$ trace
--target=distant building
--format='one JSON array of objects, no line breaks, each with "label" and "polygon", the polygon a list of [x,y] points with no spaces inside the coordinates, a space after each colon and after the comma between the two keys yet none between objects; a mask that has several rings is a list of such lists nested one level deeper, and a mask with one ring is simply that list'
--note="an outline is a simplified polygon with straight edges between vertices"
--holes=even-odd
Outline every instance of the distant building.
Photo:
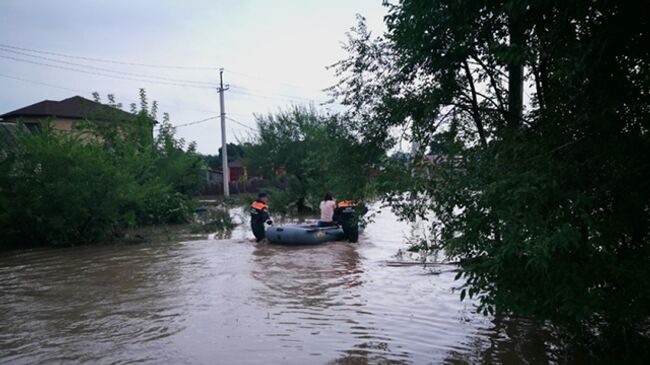
[{"label": "distant building", "polygon": [[[14,123],[21,122],[31,131],[36,131],[41,129],[45,122],[49,122],[51,127],[56,130],[63,131],[72,132],[78,123],[87,120],[98,122],[134,122],[137,117],[133,114],[111,106],[103,104],[79,96],[75,96],[59,101],[46,100],[0,115],[0,119],[4,122]],[[151,125],[153,135],[153,124],[152,127]]]},{"label": "distant building", "polygon": [[246,175],[246,169],[243,165],[241,160],[236,160],[228,163],[230,181],[239,181],[241,177]]},{"label": "distant building", "polygon": [[221,170],[213,169],[215,168],[208,167],[207,170],[207,179],[208,183],[223,183],[223,174]]},{"label": "distant building", "polygon": [[[229,181],[239,181],[243,177],[245,180],[247,173],[246,169],[242,164],[241,160],[236,160],[228,163],[229,173]],[[223,168],[208,168],[208,181],[212,182],[223,183]]]}]

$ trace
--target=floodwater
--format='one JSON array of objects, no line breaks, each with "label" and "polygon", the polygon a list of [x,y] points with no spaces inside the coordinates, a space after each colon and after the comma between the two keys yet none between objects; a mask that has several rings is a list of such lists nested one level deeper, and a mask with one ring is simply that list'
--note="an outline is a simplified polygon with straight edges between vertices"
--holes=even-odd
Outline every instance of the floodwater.
[{"label": "floodwater", "polygon": [[323,364],[379,364],[552,363],[558,361],[553,357],[549,331],[535,323],[520,319],[484,317],[473,312],[472,302],[459,302],[454,265],[436,265],[432,267],[388,265],[414,228],[383,211],[366,230],[357,244],[331,243],[309,247],[290,247],[254,243],[245,223],[241,225],[226,239],[205,239],[153,244],[102,246],[52,250],[46,249],[3,254],[0,259],[0,363],[7,364]]}]

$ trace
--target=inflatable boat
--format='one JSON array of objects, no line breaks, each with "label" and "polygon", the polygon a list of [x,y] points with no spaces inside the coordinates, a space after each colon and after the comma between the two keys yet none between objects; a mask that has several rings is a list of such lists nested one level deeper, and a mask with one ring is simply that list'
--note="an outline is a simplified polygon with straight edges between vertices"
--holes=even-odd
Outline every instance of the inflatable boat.
[{"label": "inflatable boat", "polygon": [[[293,245],[311,245],[318,244],[329,241],[340,241],[346,238],[342,228],[338,226],[320,227],[316,224],[313,223],[309,224],[287,224],[270,227],[266,229],[266,237],[270,243]],[[363,232],[363,227],[359,225],[359,233]]]}]

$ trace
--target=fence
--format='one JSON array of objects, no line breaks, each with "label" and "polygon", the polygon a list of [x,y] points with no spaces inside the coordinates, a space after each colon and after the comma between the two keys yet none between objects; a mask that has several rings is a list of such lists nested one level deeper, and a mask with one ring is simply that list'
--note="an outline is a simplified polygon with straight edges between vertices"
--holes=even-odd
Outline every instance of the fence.
[{"label": "fence", "polygon": [[[229,184],[229,192],[234,195],[244,193],[256,193],[270,187],[281,189],[285,189],[287,185],[280,182],[255,178],[244,181],[231,181]],[[201,192],[201,195],[211,196],[214,195],[223,195],[223,183],[214,181],[212,181],[205,185]]]}]

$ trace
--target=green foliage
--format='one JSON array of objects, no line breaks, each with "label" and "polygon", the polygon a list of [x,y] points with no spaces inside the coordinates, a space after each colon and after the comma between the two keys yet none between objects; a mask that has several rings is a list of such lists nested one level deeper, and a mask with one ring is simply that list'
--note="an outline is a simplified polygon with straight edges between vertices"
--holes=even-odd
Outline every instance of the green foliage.
[{"label": "green foliage", "polygon": [[[227,143],[228,161],[230,162],[244,158],[244,148],[242,145],[231,143]],[[222,158],[221,154],[222,148],[220,147],[217,155],[204,155],[202,156],[206,165],[211,168],[220,169],[222,166]]]},{"label": "green foliage", "polygon": [[361,199],[371,195],[372,187],[369,169],[377,159],[379,149],[370,147],[359,142],[344,124],[340,117],[335,115],[321,115],[312,109],[295,107],[287,111],[280,112],[275,115],[261,116],[257,118],[259,135],[256,140],[245,146],[246,162],[249,174],[275,180],[286,189],[277,189],[271,192],[274,210],[294,209],[298,211],[316,211],[324,193],[330,191],[336,197],[342,199],[357,198]]},{"label": "green foliage", "polygon": [[[611,346],[621,349],[646,334],[650,312],[650,195],[647,158],[650,154],[649,92],[647,20],[641,3],[596,1],[561,2],[509,1],[427,1],[405,0],[389,6],[386,38],[373,37],[362,19],[350,35],[347,49],[351,56],[334,66],[341,81],[331,92],[350,107],[348,122],[367,142],[388,150],[396,141],[390,130],[403,129],[410,140],[422,146],[409,162],[386,160],[386,179],[379,184],[387,200],[404,220],[434,216],[431,226],[434,247],[442,247],[447,255],[462,260],[462,297],[479,297],[481,313],[514,313],[555,321],[593,338],[608,339]],[[533,95],[530,103],[523,105],[517,95],[523,85]],[[424,160],[426,153],[435,158]]]},{"label": "green foliage", "polygon": [[[155,102],[153,111],[141,110],[129,120],[89,121],[80,124],[76,133],[59,132],[45,126],[40,133],[30,133],[25,130],[18,131],[18,146],[12,151],[4,151],[0,159],[0,230],[3,232],[0,247],[27,247],[43,245],[67,246],[107,240],[124,228],[139,225],[188,222],[192,216],[194,205],[189,195],[198,191],[205,178],[205,168],[193,145],[185,150],[183,141],[175,138],[173,130],[166,115],[155,140],[152,135],[155,113]],[[144,92],[142,106],[147,104]]]},{"label": "green foliage", "polygon": [[197,219],[197,222],[191,225],[190,229],[192,233],[211,233],[220,231],[231,230],[236,226],[231,217],[227,209],[210,209]]},{"label": "green foliage", "polygon": [[57,134],[46,127],[41,134],[21,134],[19,151],[8,159],[3,160],[2,179],[0,225],[2,233],[2,247],[13,245],[23,247],[42,245],[65,245],[87,243],[94,240],[107,238],[113,226],[119,219],[119,208],[124,202],[124,197],[118,187],[129,183],[128,176],[121,173],[97,144],[82,144],[76,136]]},{"label": "green foliage", "polygon": [[165,114],[163,121],[160,125],[157,136],[154,142],[154,164],[156,172],[156,176],[165,184],[170,186],[174,192],[186,195],[197,195],[205,182],[206,168],[201,156],[196,151],[196,143],[190,143],[186,149],[184,140],[175,138],[175,129],[171,126],[168,116]]}]

